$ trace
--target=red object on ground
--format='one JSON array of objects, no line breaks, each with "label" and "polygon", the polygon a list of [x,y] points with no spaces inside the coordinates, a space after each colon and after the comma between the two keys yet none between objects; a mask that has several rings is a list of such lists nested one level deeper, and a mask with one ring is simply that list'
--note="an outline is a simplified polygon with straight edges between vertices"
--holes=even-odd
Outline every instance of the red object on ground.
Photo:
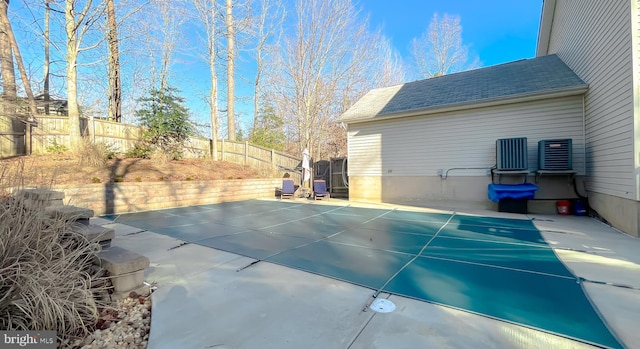
[{"label": "red object on ground", "polygon": [[558,214],[563,215],[570,215],[570,202],[567,200],[559,200],[561,201],[557,201],[557,210]]}]

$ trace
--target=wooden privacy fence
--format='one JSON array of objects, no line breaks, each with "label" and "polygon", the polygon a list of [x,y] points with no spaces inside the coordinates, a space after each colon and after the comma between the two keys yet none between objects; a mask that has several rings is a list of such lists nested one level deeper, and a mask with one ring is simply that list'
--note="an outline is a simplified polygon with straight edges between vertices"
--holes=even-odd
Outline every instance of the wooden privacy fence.
[{"label": "wooden privacy fence", "polygon": [[[138,126],[118,123],[104,120],[80,118],[80,126],[83,136],[89,137],[92,142],[97,144],[102,143],[107,145],[116,152],[125,152],[133,147],[142,137],[142,128]],[[49,146],[56,145],[63,145],[68,148],[71,144],[69,134],[69,125],[67,116],[41,116],[37,118],[38,120],[38,126],[33,128],[32,133],[32,152],[38,154],[46,153]]]},{"label": "wooden privacy fence", "polygon": [[25,144],[26,146],[25,140],[26,128],[24,123],[15,118],[12,118],[0,116],[0,158],[9,157],[24,154],[26,151]]},{"label": "wooden privacy fence", "polygon": [[301,159],[290,155],[273,150],[253,145],[246,142],[241,142],[225,140],[217,140],[218,159],[239,164],[243,164],[262,169],[271,169],[281,173],[288,173],[294,179],[296,183],[300,183],[301,179],[300,168],[301,170]]},{"label": "wooden privacy fence", "polygon": [[[250,166],[274,173],[288,173],[299,182],[300,176],[295,169],[301,166],[301,158],[289,155],[284,153],[242,142],[218,140],[217,145],[218,159],[231,162]],[[106,120],[80,118],[82,134],[87,137],[94,143],[108,145],[110,149],[122,153],[132,148],[136,143],[142,139],[142,127],[134,125],[124,124]],[[42,154],[47,152],[47,148],[58,144],[70,148],[69,124],[67,116],[48,116],[37,116],[38,126],[31,129],[31,148],[33,154]],[[0,116],[0,158],[22,155],[26,155],[27,133],[25,124],[14,118]],[[191,137],[186,143],[184,148],[186,157],[196,158],[201,157],[210,157],[212,153],[212,140],[200,137]]]}]

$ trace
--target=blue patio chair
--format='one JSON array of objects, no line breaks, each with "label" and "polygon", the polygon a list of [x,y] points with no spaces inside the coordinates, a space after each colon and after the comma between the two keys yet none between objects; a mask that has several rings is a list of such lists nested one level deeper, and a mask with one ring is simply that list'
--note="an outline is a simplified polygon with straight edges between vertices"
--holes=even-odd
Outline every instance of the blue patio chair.
[{"label": "blue patio chair", "polygon": [[330,198],[330,194],[327,190],[326,186],[326,182],[323,180],[314,180],[313,186],[314,192],[314,199],[317,200],[326,198],[328,199]]},{"label": "blue patio chair", "polygon": [[283,179],[281,191],[280,199],[287,198],[293,198],[295,190],[294,181],[293,179]]}]

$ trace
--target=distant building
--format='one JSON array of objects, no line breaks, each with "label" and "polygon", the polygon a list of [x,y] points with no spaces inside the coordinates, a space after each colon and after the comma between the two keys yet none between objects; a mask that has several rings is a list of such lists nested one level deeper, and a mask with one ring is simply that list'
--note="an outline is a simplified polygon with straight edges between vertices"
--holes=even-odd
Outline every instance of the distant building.
[{"label": "distant building", "polygon": [[[48,102],[49,108],[49,115],[64,115],[64,116],[68,115],[68,104],[66,99],[58,99],[50,97]],[[39,94],[34,97],[36,103],[36,107],[39,115],[45,115],[45,108],[47,104],[44,97],[44,94]]]}]

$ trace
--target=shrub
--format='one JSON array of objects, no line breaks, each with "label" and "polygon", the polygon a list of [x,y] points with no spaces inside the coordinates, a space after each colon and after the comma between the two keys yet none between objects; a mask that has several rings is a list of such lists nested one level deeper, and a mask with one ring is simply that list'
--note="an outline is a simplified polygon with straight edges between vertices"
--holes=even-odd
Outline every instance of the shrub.
[{"label": "shrub", "polygon": [[136,115],[139,119],[145,128],[143,135],[145,139],[159,150],[174,160],[181,159],[183,155],[184,144],[190,136],[195,135],[195,128],[189,119],[189,110],[183,105],[185,100],[177,95],[178,90],[169,87],[163,89],[150,91],[149,95],[139,100],[142,109],[136,110]]},{"label": "shrub", "polygon": [[106,292],[106,284],[102,276],[104,271],[94,266],[93,261],[95,253],[100,250],[100,244],[88,242],[82,235],[71,230],[69,222],[59,218],[51,218],[45,214],[43,205],[28,201],[20,196],[13,196],[8,188],[16,188],[11,178],[6,178],[0,173],[0,282],[0,327],[4,330],[56,330],[60,340],[86,336],[98,320],[98,309],[106,304],[98,296]]},{"label": "shrub", "polygon": [[57,139],[54,139],[52,143],[48,146],[45,148],[48,153],[61,154],[66,152],[69,151],[68,147],[63,144],[57,143]]},{"label": "shrub", "polygon": [[125,156],[129,158],[135,158],[150,159],[153,154],[153,150],[152,146],[148,143],[144,142],[136,142],[133,147],[126,152]]},{"label": "shrub", "polygon": [[286,136],[284,132],[284,122],[282,117],[276,114],[274,107],[268,102],[259,109],[258,118],[258,123],[255,128],[251,130],[248,140],[252,143],[268,148],[283,151],[286,143]]},{"label": "shrub", "polygon": [[84,138],[81,147],[79,147],[75,155],[80,165],[94,166],[95,167],[106,165],[107,160],[112,159],[116,157],[115,147],[111,144],[105,143],[94,143],[87,138]]},{"label": "shrub", "polygon": [[117,155],[117,150],[116,146],[110,143],[102,143],[102,145],[104,149],[104,156],[108,159],[115,159]]}]

